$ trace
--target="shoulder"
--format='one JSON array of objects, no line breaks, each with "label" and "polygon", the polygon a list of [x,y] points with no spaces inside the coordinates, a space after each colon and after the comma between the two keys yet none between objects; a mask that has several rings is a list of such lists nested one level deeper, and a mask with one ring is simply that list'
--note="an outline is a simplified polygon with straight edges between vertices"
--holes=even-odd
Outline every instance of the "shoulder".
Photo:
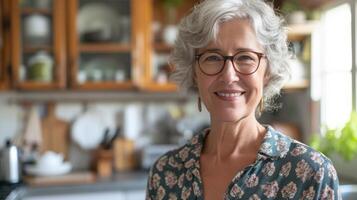
[{"label": "shoulder", "polygon": [[171,171],[175,173],[180,173],[181,171],[191,167],[193,165],[199,160],[200,153],[202,144],[201,143],[201,139],[202,141],[203,133],[196,135],[184,145],[180,147],[173,150],[169,151],[158,158],[154,164],[151,168],[151,172],[161,174],[167,171]]},{"label": "shoulder", "polygon": [[284,168],[291,169],[290,178],[297,179],[303,183],[309,182],[312,184],[317,184],[329,182],[333,184],[338,181],[337,174],[335,169],[330,159],[326,157],[326,156],[307,145],[293,139],[280,132],[270,128],[270,133],[276,142],[276,147],[279,156],[274,162],[281,166],[283,170]]},{"label": "shoulder", "polygon": [[331,160],[321,153],[315,150],[307,145],[294,140],[293,140],[290,147],[289,152],[287,155],[287,159],[288,159],[297,163],[297,167],[299,167],[303,165],[310,166],[314,172],[322,169],[327,170],[331,173],[336,174],[336,171],[335,171],[332,163]]},{"label": "shoulder", "polygon": [[294,178],[291,179],[298,183],[300,188],[305,189],[303,194],[304,196],[312,192],[317,195],[319,199],[339,199],[339,191],[338,193],[339,183],[337,173],[330,159],[321,153],[306,145],[296,141],[294,141],[291,146],[287,159],[292,163],[294,163]]},{"label": "shoulder", "polygon": [[326,169],[331,170],[331,173],[335,173],[334,168],[331,161],[326,156],[307,145],[291,138],[283,133],[270,128],[271,133],[275,139],[276,143],[276,149],[278,149],[279,154],[276,154],[280,156],[280,161],[284,163],[285,162],[291,162],[292,164],[296,164],[297,167],[302,166],[309,166],[313,171],[317,171],[322,168]]},{"label": "shoulder", "polygon": [[336,190],[338,186],[338,178],[337,173],[330,159],[321,153],[307,145],[298,141],[294,140],[290,138],[291,141],[289,149],[285,157],[281,158],[281,164],[289,163],[294,176],[290,178],[298,183],[301,183],[301,187],[312,186],[320,189],[327,190]]},{"label": "shoulder", "polygon": [[289,146],[285,154],[274,161],[279,167],[279,176],[284,177],[281,181],[286,187],[293,186],[301,192],[302,197],[314,196],[318,199],[339,199],[339,194],[338,190],[339,186],[338,177],[335,169],[330,159],[326,157],[326,156],[307,145],[295,140],[276,131],[275,134],[279,134],[278,138],[285,138],[284,141],[288,141]]}]

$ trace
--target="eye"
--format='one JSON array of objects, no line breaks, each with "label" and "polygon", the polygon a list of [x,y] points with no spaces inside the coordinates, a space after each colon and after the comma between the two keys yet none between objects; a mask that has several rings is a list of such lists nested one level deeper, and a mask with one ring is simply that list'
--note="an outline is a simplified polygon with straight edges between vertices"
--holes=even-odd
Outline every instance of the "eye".
[{"label": "eye", "polygon": [[255,65],[258,61],[259,63],[259,57],[255,53],[249,52],[239,52],[241,53],[237,53],[234,57],[234,62],[239,65]]},{"label": "eye", "polygon": [[257,60],[253,57],[255,56],[248,55],[246,54],[240,55],[239,54],[235,56],[234,59],[235,61],[240,62],[247,62],[254,61]]},{"label": "eye", "polygon": [[218,54],[212,53],[206,53],[208,54],[204,54],[201,59],[202,59],[203,62],[219,62],[223,60],[223,57]]}]

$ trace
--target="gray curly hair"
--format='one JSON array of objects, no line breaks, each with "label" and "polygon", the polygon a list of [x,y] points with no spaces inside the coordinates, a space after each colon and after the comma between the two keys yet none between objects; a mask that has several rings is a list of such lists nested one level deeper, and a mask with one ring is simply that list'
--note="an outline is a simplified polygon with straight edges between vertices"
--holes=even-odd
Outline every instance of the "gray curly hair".
[{"label": "gray curly hair", "polygon": [[283,26],[284,21],[274,13],[274,9],[262,0],[205,0],[194,7],[186,17],[181,20],[178,33],[174,47],[169,59],[170,64],[174,66],[174,70],[169,78],[181,87],[185,91],[193,90],[197,92],[197,88],[194,77],[195,53],[197,49],[202,48],[208,45],[210,41],[216,40],[219,29],[219,25],[224,22],[234,19],[248,19],[256,33],[258,41],[263,47],[268,60],[268,65],[267,72],[270,78],[263,90],[264,108],[273,108],[273,101],[275,96],[279,95],[281,89],[290,75],[290,69],[287,62],[290,55],[288,49],[287,36],[286,31]]}]

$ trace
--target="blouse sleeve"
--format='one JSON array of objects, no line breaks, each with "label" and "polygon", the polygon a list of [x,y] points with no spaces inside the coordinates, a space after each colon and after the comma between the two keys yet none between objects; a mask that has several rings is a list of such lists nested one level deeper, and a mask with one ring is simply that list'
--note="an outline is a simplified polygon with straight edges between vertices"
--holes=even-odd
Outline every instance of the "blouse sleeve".
[{"label": "blouse sleeve", "polygon": [[316,195],[315,194],[316,199],[337,200],[338,200],[342,199],[339,190],[339,183],[337,174],[335,169],[331,162],[332,161],[327,160],[322,166],[319,171],[320,171],[322,175],[320,178],[320,182],[318,179],[317,182],[319,183]]},{"label": "blouse sleeve", "polygon": [[154,194],[156,193],[153,187],[152,188],[153,184],[153,168],[155,167],[151,167],[150,171],[149,172],[147,184],[146,191],[146,198],[144,199],[149,200],[154,200],[155,198],[154,199]]}]

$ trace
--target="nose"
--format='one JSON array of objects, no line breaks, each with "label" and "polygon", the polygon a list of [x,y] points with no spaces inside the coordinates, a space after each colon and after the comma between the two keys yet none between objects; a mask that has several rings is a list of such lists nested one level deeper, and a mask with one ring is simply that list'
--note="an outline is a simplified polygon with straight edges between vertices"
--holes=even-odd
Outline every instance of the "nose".
[{"label": "nose", "polygon": [[236,71],[232,62],[230,59],[227,59],[224,65],[224,67],[222,71],[219,75],[220,80],[226,83],[227,84],[229,84],[239,80],[239,73]]}]

